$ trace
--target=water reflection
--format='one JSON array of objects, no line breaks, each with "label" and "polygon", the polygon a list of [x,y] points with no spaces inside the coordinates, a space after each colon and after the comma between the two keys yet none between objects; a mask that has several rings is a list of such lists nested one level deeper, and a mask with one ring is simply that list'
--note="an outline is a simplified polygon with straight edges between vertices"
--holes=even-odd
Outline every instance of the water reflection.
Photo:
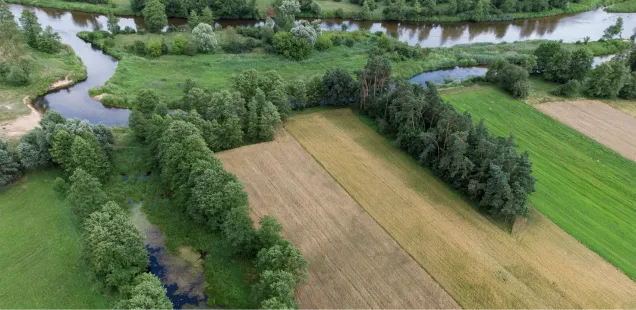
[{"label": "water reflection", "polygon": [[429,81],[435,84],[444,84],[446,79],[450,79],[454,82],[460,81],[476,76],[484,76],[488,69],[484,67],[456,67],[453,69],[432,71],[430,72],[425,72],[410,79],[409,81],[425,85],[425,81]]}]

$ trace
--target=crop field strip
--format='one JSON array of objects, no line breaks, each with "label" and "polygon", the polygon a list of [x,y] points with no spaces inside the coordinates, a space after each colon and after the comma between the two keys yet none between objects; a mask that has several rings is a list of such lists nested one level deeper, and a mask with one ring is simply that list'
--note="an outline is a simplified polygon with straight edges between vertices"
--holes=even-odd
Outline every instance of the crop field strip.
[{"label": "crop field strip", "polygon": [[303,146],[392,237],[464,308],[595,308],[636,307],[636,284],[620,271],[580,243],[538,212],[532,212],[526,229],[517,235],[512,235],[493,224],[406,154],[400,151],[386,139],[361,122],[348,108],[295,115],[284,126]]},{"label": "crop field strip", "polygon": [[537,191],[530,196],[530,204],[548,217],[563,229],[616,266],[633,279],[636,279],[636,228],[633,224],[636,220],[636,164],[595,141],[542,113],[536,109],[513,99],[499,90],[489,87],[478,87],[469,92],[443,94],[444,100],[449,100],[457,109],[470,111],[475,121],[484,118],[488,127],[497,134],[502,135],[513,134],[520,150],[529,151],[537,184]]},{"label": "crop field strip", "polygon": [[282,130],[275,141],[240,148],[216,154],[222,161],[227,170],[237,175],[244,184],[249,196],[253,218],[273,214],[285,228],[283,234],[302,250],[309,263],[309,282],[297,289],[297,300],[302,308],[459,308],[458,304],[404,251],[286,131]]},{"label": "crop field strip", "polygon": [[598,101],[571,101],[567,102],[556,102],[537,105],[535,107],[544,113],[551,116],[572,128],[582,133],[631,160],[636,162],[636,118]]}]

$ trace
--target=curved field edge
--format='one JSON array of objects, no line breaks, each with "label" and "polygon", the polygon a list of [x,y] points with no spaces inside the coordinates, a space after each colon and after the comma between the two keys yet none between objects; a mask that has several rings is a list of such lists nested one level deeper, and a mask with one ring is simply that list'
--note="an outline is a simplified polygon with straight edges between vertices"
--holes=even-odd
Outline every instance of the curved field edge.
[{"label": "curved field edge", "polygon": [[[129,0],[115,0],[110,4],[104,5],[76,2],[69,2],[61,0],[5,0],[9,3],[76,11],[90,13],[107,14],[112,13],[119,16],[140,16],[141,14],[132,10]],[[555,9],[539,12],[518,12],[500,15],[487,15],[481,21],[503,21],[538,18],[578,13],[592,10],[597,8],[603,4],[604,0],[583,0],[577,3],[569,3],[568,9]],[[353,5],[345,1],[337,2],[330,0],[320,0],[318,1],[323,7],[323,12],[319,15],[308,13],[303,13],[299,14],[298,18],[325,18],[332,19],[336,18],[353,19],[361,10],[361,6],[357,5]],[[454,16],[443,15],[439,16],[429,16],[405,20],[411,22],[430,22],[437,23],[452,22],[475,21],[470,15],[464,14],[458,14]],[[390,21],[385,19],[382,10],[385,4],[381,4],[379,8],[372,12],[368,21]],[[257,0],[257,7],[262,17],[266,15],[267,8],[271,8],[271,1],[265,0]],[[342,16],[336,13],[337,9],[342,9]]]},{"label": "curved field edge", "polygon": [[484,217],[412,159],[355,117],[348,108],[310,113],[299,113],[285,122],[285,127],[303,146],[398,243],[464,308],[630,308],[636,306],[636,284],[620,271],[573,238],[539,213],[533,211],[525,229],[512,236]]},{"label": "curved field edge", "polygon": [[221,159],[225,168],[238,176],[244,184],[249,196],[253,219],[266,215],[273,215],[280,220],[284,228],[283,234],[299,247],[309,262],[309,282],[297,289],[296,295],[301,308],[318,309],[345,308],[357,309],[370,308],[458,308],[459,306],[446,291],[420,267],[358,204],[306,151],[300,144],[283,129],[274,141],[247,146],[215,154],[217,158]]},{"label": "curved field edge", "polygon": [[76,228],[72,218],[70,206],[53,191],[52,185],[55,178],[61,176],[59,170],[50,170],[30,173],[6,189],[0,190],[0,233],[3,237],[0,242],[0,304],[4,308],[108,308],[111,302],[104,295],[101,289],[93,279],[82,257],[80,231]]}]

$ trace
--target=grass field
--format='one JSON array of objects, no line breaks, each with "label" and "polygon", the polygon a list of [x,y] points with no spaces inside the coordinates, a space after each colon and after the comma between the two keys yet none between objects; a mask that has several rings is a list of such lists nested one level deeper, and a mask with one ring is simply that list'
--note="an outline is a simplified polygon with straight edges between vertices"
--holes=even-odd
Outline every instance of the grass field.
[{"label": "grass field", "polygon": [[636,227],[632,224],[636,219],[636,164],[602,146],[598,143],[538,111],[531,106],[524,104],[493,88],[485,87],[454,93],[446,93],[442,96],[461,110],[469,110],[475,120],[484,118],[489,128],[498,134],[507,135],[509,131],[514,135],[521,150],[526,150],[530,153],[533,164],[534,175],[538,178],[537,191],[530,197],[530,203],[566,231],[621,269],[633,279],[636,279],[636,246]]},{"label": "grass field", "polygon": [[318,309],[349,308],[353,309],[372,308],[457,308],[455,301],[366,213],[359,206],[347,193],[286,131],[282,130],[275,141],[248,146],[216,154],[222,161],[227,170],[237,175],[246,186],[254,220],[266,214],[275,216],[284,227],[283,235],[301,249],[309,264],[309,284],[299,286],[296,295],[301,308]]},{"label": "grass field", "polygon": [[0,275],[0,304],[2,308],[110,308],[110,302],[90,276],[81,257],[81,237],[72,220],[69,207],[56,194],[51,187],[54,179],[60,175],[57,171],[45,171],[30,174],[8,188],[0,191]]},{"label": "grass field", "polygon": [[[52,85],[57,80],[64,79],[67,75],[72,74],[71,79],[75,81],[85,80],[86,76],[86,70],[79,57],[70,48],[66,48],[57,54],[49,54],[41,52],[31,48],[27,48],[29,54],[28,58],[32,61],[34,68],[30,76],[32,81],[26,86],[17,87],[3,84],[0,84],[0,123],[8,120],[12,120],[19,116],[29,114],[30,110],[22,101],[25,96],[29,96],[33,99],[38,96],[46,93],[46,89]],[[4,60],[0,56],[0,61]]]},{"label": "grass field", "polygon": [[[515,235],[509,234],[480,214],[405,153],[401,152],[386,139],[356,118],[349,109],[295,115],[285,123],[285,127],[301,144],[387,232],[464,308],[577,308],[636,307],[636,284],[624,274],[573,238],[538,212],[532,212],[525,230]],[[549,196],[562,194],[545,187],[550,183],[542,172],[542,162],[538,155],[532,154],[539,187],[532,198],[535,203],[541,194]],[[538,136],[545,135],[547,131],[566,127],[541,115],[553,128],[538,125],[533,132]],[[507,118],[523,125],[522,117],[532,118],[511,107],[515,113]],[[478,98],[489,95],[489,90],[467,94]],[[572,201],[582,200],[570,192],[561,196]],[[567,172],[552,166],[555,177]],[[582,136],[566,128],[573,138]],[[587,188],[591,193],[602,196],[597,190]],[[526,137],[520,134],[517,138],[519,143]],[[504,103],[511,106],[515,101],[509,100]],[[576,210],[568,210],[570,214],[577,215]],[[492,126],[495,131],[502,129]]]},{"label": "grass field", "polygon": [[618,2],[612,5],[608,6],[605,10],[609,12],[622,12],[627,13],[632,12],[636,12],[636,1],[634,0],[627,0],[619,2]]}]

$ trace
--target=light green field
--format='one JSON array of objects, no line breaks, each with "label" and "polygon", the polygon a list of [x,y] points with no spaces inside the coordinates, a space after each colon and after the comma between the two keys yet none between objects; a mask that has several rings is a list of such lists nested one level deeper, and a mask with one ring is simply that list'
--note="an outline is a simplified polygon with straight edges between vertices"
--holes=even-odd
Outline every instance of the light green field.
[{"label": "light green field", "polygon": [[612,5],[606,8],[605,10],[609,12],[623,12],[627,13],[632,12],[636,12],[636,1],[634,0],[624,0],[626,1],[619,2]]},{"label": "light green field", "polygon": [[109,308],[109,301],[91,278],[82,260],[80,246],[82,242],[80,234],[71,218],[70,208],[56,194],[51,188],[53,180],[60,175],[56,170],[31,173],[7,189],[0,190],[0,266],[0,307],[8,308]]},{"label": "light green field", "polygon": [[636,228],[633,224],[636,220],[636,164],[572,129],[543,114],[531,106],[513,99],[501,91],[491,87],[474,87],[460,90],[450,90],[442,94],[444,99],[449,101],[460,110],[468,110],[476,121],[483,118],[490,129],[500,135],[513,134],[520,150],[528,151],[533,165],[534,176],[538,179],[535,192],[530,196],[530,204],[547,216],[558,225],[581,242],[615,265],[633,279],[636,279]]}]

